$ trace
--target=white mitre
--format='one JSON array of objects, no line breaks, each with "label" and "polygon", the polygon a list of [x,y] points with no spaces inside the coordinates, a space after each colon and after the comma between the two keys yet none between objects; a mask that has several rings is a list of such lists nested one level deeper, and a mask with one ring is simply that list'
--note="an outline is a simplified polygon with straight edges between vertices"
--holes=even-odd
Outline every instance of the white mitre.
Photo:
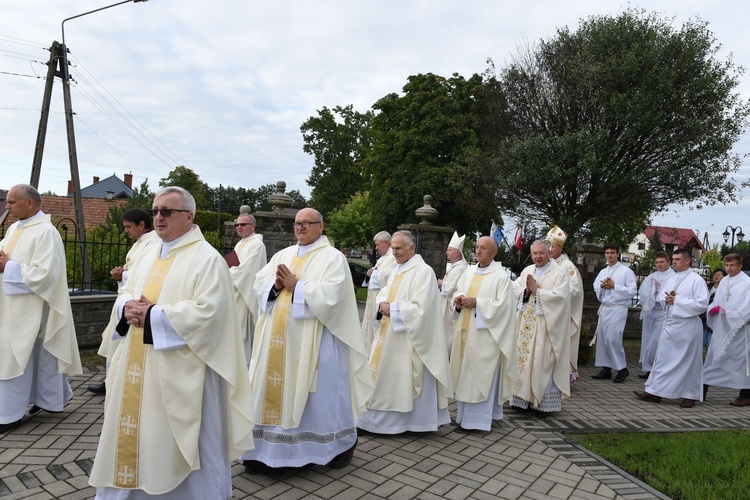
[{"label": "white mitre", "polygon": [[454,232],[452,237],[449,243],[448,247],[453,248],[459,251],[459,252],[463,252],[463,248],[465,239],[465,235],[460,237],[458,236],[457,232]]},{"label": "white mitre", "polygon": [[556,225],[550,229],[545,238],[545,240],[551,243],[556,244],[562,247],[564,246],[567,239],[567,234],[561,229]]}]

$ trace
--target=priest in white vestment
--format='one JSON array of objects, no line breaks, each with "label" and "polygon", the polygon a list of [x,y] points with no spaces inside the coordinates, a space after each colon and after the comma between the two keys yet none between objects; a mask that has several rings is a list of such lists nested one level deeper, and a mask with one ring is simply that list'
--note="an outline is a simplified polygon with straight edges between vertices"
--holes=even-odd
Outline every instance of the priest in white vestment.
[{"label": "priest in white vestment", "polygon": [[463,254],[463,249],[465,240],[465,236],[460,237],[454,232],[448,246],[446,251],[447,263],[446,272],[443,278],[438,280],[438,285],[440,289],[440,302],[446,336],[446,340],[448,351],[450,352],[453,340],[453,296],[457,288],[458,283],[468,267],[468,265]]},{"label": "priest in white vestment", "polygon": [[324,224],[322,215],[311,207],[297,212],[294,224],[298,244],[276,253],[256,277],[255,288],[260,304],[260,317],[256,328],[249,374],[252,390],[253,410],[257,425],[254,432],[255,448],[242,456],[247,473],[272,473],[281,468],[297,468],[315,464],[338,469],[348,466],[356,447],[357,435],[354,421],[363,410],[372,389],[350,271],[345,256],[331,245],[323,234]]},{"label": "priest in white vestment", "polygon": [[357,420],[357,427],[369,432],[381,434],[396,434],[406,432],[433,432],[441,425],[449,423],[448,400],[452,395],[445,335],[434,271],[416,252],[416,240],[409,231],[398,231],[392,237],[392,250],[398,265],[386,287],[382,289],[378,297],[380,315],[369,357],[369,367],[375,386],[367,405],[367,411]]},{"label": "priest in white vestment", "polygon": [[[592,344],[596,344],[595,366],[602,367],[600,372],[591,377],[595,379],[610,379],[615,383],[621,383],[625,381],[629,374],[622,340],[631,300],[637,292],[636,278],[633,271],[618,261],[619,255],[619,248],[615,245],[609,244],[604,246],[604,254],[607,265],[599,273],[594,282],[594,288],[597,298],[600,302],[597,327]],[[612,369],[617,371],[616,376],[612,379]]]},{"label": "priest in white vestment", "polygon": [[570,286],[571,308],[570,355],[571,375],[570,373],[571,382],[577,381],[579,377],[578,366],[578,357],[579,349],[584,296],[582,279],[579,270],[564,251],[564,246],[567,239],[567,234],[557,226],[554,226],[548,233],[544,239],[550,243],[550,256],[564,271],[568,277]]},{"label": "priest in white vestment", "polygon": [[374,331],[372,326],[378,311],[377,297],[381,289],[385,287],[397,264],[391,250],[391,235],[386,231],[381,231],[375,235],[374,240],[375,246],[381,257],[377,260],[376,265],[367,271],[368,278],[367,283],[368,290],[365,308],[362,323],[362,330],[365,341],[365,347],[368,353],[373,341]]},{"label": "priest in white vestment", "polygon": [[650,374],[645,383],[645,391],[633,391],[640,400],[659,403],[663,397],[672,399],[683,398],[680,407],[687,408],[694,406],[695,401],[702,401],[702,324],[699,315],[705,311],[708,304],[708,290],[704,279],[690,269],[692,257],[689,249],[682,248],[674,251],[671,265],[676,274],[664,282],[658,301],[664,305],[666,317],[659,339],[655,357]]},{"label": "priest in white vestment", "polygon": [[542,419],[552,412],[562,411],[562,399],[570,398],[570,290],[569,279],[561,267],[550,258],[549,243],[544,240],[536,240],[531,246],[533,265],[526,267],[513,285],[517,306],[518,335],[517,339],[518,375],[512,394],[511,406],[523,411],[531,410]]},{"label": "priest in white vestment", "polygon": [[729,404],[738,407],[750,406],[750,325],[750,277],[742,271],[743,263],[741,255],[732,253],[724,257],[724,265],[727,275],[722,279],[711,303],[708,307],[707,322],[713,330],[713,337],[707,352],[703,371],[704,399],[709,386],[718,386],[739,390],[739,396]]},{"label": "priest in white vestment", "polygon": [[[144,210],[140,208],[133,208],[124,213],[121,220],[123,224],[124,232],[127,236],[135,241],[127,253],[124,266],[111,269],[109,274],[118,282],[118,290],[126,286],[128,277],[135,264],[139,260],[140,256],[152,243],[161,241],[156,232],[152,230],[152,221],[150,215]],[[113,307],[108,325],[104,329],[98,354],[106,358],[105,368],[108,369],[112,358],[119,343],[119,339],[111,339],[119,320],[117,307]],[[87,390],[96,394],[106,394],[106,383],[102,382],[99,384],[89,385]]]},{"label": "priest in white vestment", "polygon": [[29,414],[34,415],[42,411],[59,413],[73,395],[66,375],[82,373],[67,284],[65,253],[59,231],[50,223],[50,216],[40,211],[41,198],[37,190],[29,185],[15,185],[7,194],[6,205],[12,215],[20,219],[11,225],[0,243],[0,347],[0,433],[7,432],[21,425],[30,404]]},{"label": "priest in white vestment", "polygon": [[642,338],[640,355],[643,373],[638,375],[639,378],[647,378],[652,367],[660,334],[665,321],[665,310],[662,302],[658,299],[663,295],[662,285],[676,273],[670,267],[669,256],[666,252],[660,251],[655,253],[654,259],[656,271],[645,278],[640,287],[639,296],[641,308],[640,317],[642,321]]},{"label": "priest in white vestment", "polygon": [[471,430],[491,431],[492,420],[500,420],[503,416],[503,404],[510,399],[512,390],[518,374],[517,365],[517,348],[516,303],[511,281],[501,264],[493,260],[498,251],[497,244],[493,238],[485,236],[478,239],[475,250],[478,263],[469,267],[460,280],[453,300],[455,309],[460,311],[454,323],[454,338],[450,360],[451,376],[457,402],[456,429],[465,433]]},{"label": "priest in white vestment", "polygon": [[255,232],[255,218],[250,214],[243,213],[238,216],[235,225],[236,231],[242,239],[233,247],[240,265],[230,267],[230,273],[234,286],[237,313],[244,344],[246,361],[248,365],[251,357],[254,328],[259,318],[259,307],[258,296],[254,289],[255,278],[260,269],[267,264],[266,248],[263,240],[263,236]]},{"label": "priest in white vestment", "polygon": [[103,425],[89,484],[97,487],[97,499],[171,498],[182,499],[228,498],[232,496],[231,461],[252,446],[252,408],[240,333],[235,314],[232,284],[225,260],[204,238],[199,227],[194,225],[195,201],[188,191],[178,187],[165,187],[155,194],[152,212],[156,232],[162,241],[147,249],[131,272],[128,282],[117,303],[121,316],[115,335],[124,336],[112,360],[108,374]]}]

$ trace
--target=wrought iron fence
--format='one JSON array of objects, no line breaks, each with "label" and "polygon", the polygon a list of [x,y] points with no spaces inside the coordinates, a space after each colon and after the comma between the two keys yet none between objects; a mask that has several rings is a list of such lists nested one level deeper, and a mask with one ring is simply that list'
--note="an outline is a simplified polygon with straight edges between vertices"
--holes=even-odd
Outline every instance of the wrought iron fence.
[{"label": "wrought iron fence", "polygon": [[[68,288],[73,292],[80,293],[107,291],[114,293],[117,289],[117,282],[110,276],[110,270],[115,267],[124,265],[126,256],[133,242],[116,228],[97,227],[86,232],[86,239],[84,243],[87,251],[90,268],[90,280],[85,280],[81,262],[81,246],[77,236],[75,221],[69,218],[62,218],[55,224],[60,233],[66,253],[66,267]],[[209,232],[206,236],[208,241],[223,255],[231,251],[231,239],[228,243],[214,234]],[[5,227],[0,227],[0,240],[4,237],[6,231]]]}]

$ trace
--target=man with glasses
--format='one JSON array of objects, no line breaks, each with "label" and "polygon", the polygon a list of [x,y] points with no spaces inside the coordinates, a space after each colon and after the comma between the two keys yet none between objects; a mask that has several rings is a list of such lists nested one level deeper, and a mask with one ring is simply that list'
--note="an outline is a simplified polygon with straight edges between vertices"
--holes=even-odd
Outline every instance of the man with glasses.
[{"label": "man with glasses", "polygon": [[[157,234],[152,229],[152,221],[148,212],[140,208],[134,208],[125,212],[122,217],[123,231],[131,239],[136,240],[126,254],[124,266],[111,269],[110,274],[118,283],[118,288],[122,288],[126,285],[129,274],[142,253],[154,242],[160,241]],[[99,349],[98,354],[106,358],[105,368],[108,369],[113,356],[119,343],[119,337],[111,339],[119,320],[116,308],[113,308],[109,322],[102,334],[102,342]],[[95,394],[106,394],[106,383],[102,382],[99,384],[89,385],[87,390]]]},{"label": "man with glasses", "polygon": [[20,426],[30,404],[29,415],[35,415],[43,410],[58,414],[73,395],[67,379],[68,374],[82,373],[67,284],[65,252],[60,234],[50,221],[50,216],[41,212],[41,198],[37,190],[29,185],[16,185],[9,190],[6,201],[10,214],[18,219],[0,242],[0,350],[0,434]]},{"label": "man with glasses", "polygon": [[257,272],[267,263],[266,251],[262,235],[255,233],[255,218],[250,214],[243,213],[238,216],[235,225],[236,231],[242,239],[235,245],[234,251],[240,264],[229,268],[234,286],[237,315],[244,341],[246,361],[248,365],[251,354],[254,331],[254,326],[259,317],[258,304],[258,297],[253,288]]},{"label": "man with glasses", "polygon": [[199,227],[194,225],[195,201],[191,194],[179,187],[166,187],[157,192],[153,204],[154,228],[162,242],[153,245],[142,255],[116,305],[121,318],[116,332],[123,337],[108,374],[103,427],[89,483],[97,487],[97,498],[122,498],[130,491],[144,495],[169,494],[170,498],[229,498],[232,494],[230,461],[239,457],[244,450],[252,447],[252,427],[250,390],[245,368],[242,341],[235,312],[232,283],[225,260],[204,238]]},{"label": "man with glasses", "polygon": [[260,304],[260,316],[257,325],[249,371],[256,428],[254,432],[255,448],[242,456],[247,473],[275,473],[314,464],[343,468],[351,461],[357,440],[354,420],[363,410],[372,390],[372,383],[366,358],[350,271],[345,256],[331,245],[323,233],[324,223],[320,212],[306,207],[297,213],[293,227],[298,243],[275,254],[270,261],[256,276],[255,288]]}]

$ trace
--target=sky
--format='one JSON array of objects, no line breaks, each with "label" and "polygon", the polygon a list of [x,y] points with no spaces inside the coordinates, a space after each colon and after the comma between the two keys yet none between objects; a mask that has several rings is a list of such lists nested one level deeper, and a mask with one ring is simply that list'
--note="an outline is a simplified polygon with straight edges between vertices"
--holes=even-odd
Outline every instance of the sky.
[{"label": "sky", "polygon": [[[746,42],[750,3],[745,0],[651,0],[640,5],[617,0],[538,0],[533,2],[392,0],[361,2],[325,0],[259,2],[230,0],[151,0],[144,3],[128,3],[65,22],[65,41],[70,51],[74,120],[81,185],[87,187],[95,176],[134,174],[134,188],[147,179],[151,190],[177,165],[187,165],[212,187],[219,185],[254,188],[284,179],[288,190],[296,189],[309,196],[307,180],[314,160],[304,152],[300,125],[321,108],[350,105],[364,113],[381,97],[401,90],[410,75],[429,72],[448,77],[455,72],[467,78],[486,69],[488,57],[501,69],[519,47],[554,35],[557,27],[577,28],[579,21],[592,15],[615,14],[629,7],[644,7],[674,19],[676,26],[696,17],[708,22],[722,48],[717,56],[724,61],[731,54],[736,65],[750,67],[750,46]],[[0,0],[0,189],[29,181],[40,114],[49,47],[53,40],[61,41],[61,21],[115,2],[104,0]],[[692,211],[678,205],[652,219],[654,224],[695,229],[702,241],[706,229],[711,243],[720,243],[725,226],[750,225],[747,219],[750,191],[744,189],[741,203]],[[39,189],[65,195],[70,176],[60,80],[55,81]],[[742,156],[750,152],[750,138],[745,134],[734,150]],[[750,75],[744,75],[739,90],[746,99],[750,98]],[[746,160],[736,178],[741,182],[750,178],[750,160]],[[506,233],[516,224],[507,220]]]}]

